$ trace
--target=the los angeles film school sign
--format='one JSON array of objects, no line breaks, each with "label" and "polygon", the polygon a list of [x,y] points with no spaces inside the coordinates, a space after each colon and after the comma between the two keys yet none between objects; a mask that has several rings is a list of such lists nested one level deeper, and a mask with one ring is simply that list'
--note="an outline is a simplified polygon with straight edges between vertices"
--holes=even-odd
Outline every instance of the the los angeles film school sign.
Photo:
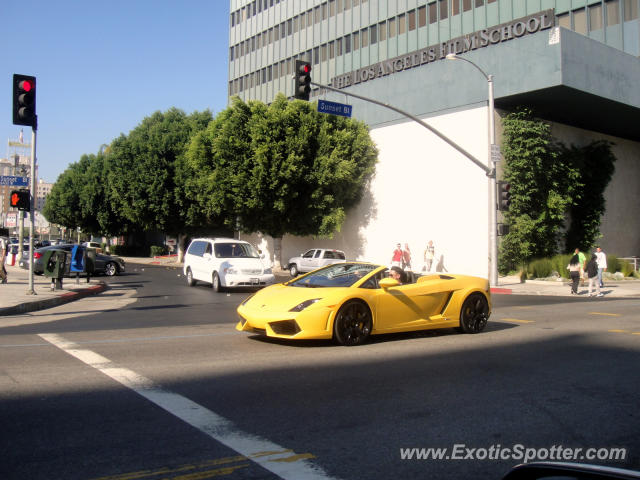
[{"label": "the los angeles film school sign", "polygon": [[555,25],[555,17],[553,9],[541,12],[490,28],[485,29],[403,55],[341,75],[334,77],[331,84],[334,88],[343,88],[392,74],[443,59],[450,53],[463,53],[518,38],[550,28]]}]

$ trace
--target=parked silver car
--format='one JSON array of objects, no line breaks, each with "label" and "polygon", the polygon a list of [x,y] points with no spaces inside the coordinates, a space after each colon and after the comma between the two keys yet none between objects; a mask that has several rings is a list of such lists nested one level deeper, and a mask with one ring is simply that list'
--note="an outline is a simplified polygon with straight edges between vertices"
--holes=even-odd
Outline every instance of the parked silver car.
[{"label": "parked silver car", "polygon": [[310,249],[299,256],[290,258],[287,267],[292,277],[296,276],[300,273],[308,272],[322,267],[336,263],[345,263],[346,261],[344,252],[333,249]]}]

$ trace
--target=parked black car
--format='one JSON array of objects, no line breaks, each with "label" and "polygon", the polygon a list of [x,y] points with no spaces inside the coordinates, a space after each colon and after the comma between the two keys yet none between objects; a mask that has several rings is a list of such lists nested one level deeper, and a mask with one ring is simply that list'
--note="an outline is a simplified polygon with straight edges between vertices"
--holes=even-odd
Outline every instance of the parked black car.
[{"label": "parked black car", "polygon": [[[93,274],[103,274],[109,276],[119,275],[125,271],[125,263],[123,259],[119,257],[98,253],[96,253],[96,256]],[[42,260],[44,252],[48,250],[60,249],[69,252],[73,250],[74,244],[63,244],[44,247],[34,250],[34,274],[42,274],[44,271]],[[20,267],[27,269],[30,267],[24,258],[20,263]]]}]

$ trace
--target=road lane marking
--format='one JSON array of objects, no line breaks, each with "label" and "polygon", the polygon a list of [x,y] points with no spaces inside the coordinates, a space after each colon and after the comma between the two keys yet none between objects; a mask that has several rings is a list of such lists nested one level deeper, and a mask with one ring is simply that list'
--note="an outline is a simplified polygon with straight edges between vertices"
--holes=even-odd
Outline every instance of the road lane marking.
[{"label": "road lane marking", "polygon": [[610,313],[598,312],[589,312],[590,315],[596,315],[609,316],[618,317],[622,315],[618,314]]},{"label": "road lane marking", "polygon": [[183,479],[210,478],[210,477],[229,474],[238,469],[248,467],[248,463],[206,470],[193,473],[187,473],[229,463],[234,463],[249,460],[243,456],[234,456],[206,461],[198,464],[187,464],[179,466],[173,468],[163,467],[153,470],[144,470],[99,477],[91,480],[137,480],[147,478],[157,477],[167,478],[166,475],[179,474],[178,476],[171,476],[172,480]]},{"label": "road lane marking", "polygon": [[619,329],[611,329],[607,331],[613,333],[631,333],[627,330]]},{"label": "road lane marking", "polygon": [[297,455],[294,452],[264,438],[237,429],[232,422],[210,410],[182,396],[162,388],[151,380],[128,369],[119,367],[108,359],[90,350],[82,349],[79,345],[56,334],[38,334],[41,338],[128,388],[214,439],[244,456],[283,479],[298,480],[326,480],[330,478],[323,470],[313,464],[304,455],[291,461],[280,461]]},{"label": "road lane marking", "polygon": [[499,320],[510,322],[521,323],[525,324],[530,323],[535,323],[535,321],[529,320],[518,319],[512,318],[503,318]]}]

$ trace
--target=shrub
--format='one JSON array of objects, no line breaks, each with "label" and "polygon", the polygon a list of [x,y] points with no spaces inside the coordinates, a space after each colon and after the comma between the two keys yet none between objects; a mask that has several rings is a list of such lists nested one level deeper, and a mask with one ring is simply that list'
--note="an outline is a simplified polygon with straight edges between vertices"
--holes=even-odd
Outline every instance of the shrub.
[{"label": "shrub", "polygon": [[529,264],[527,269],[530,275],[534,278],[545,278],[550,276],[553,271],[553,263],[550,259],[546,258],[542,258],[533,261]]},{"label": "shrub", "polygon": [[166,254],[166,248],[163,246],[152,245],[150,248],[150,256],[152,257],[164,255]]}]

